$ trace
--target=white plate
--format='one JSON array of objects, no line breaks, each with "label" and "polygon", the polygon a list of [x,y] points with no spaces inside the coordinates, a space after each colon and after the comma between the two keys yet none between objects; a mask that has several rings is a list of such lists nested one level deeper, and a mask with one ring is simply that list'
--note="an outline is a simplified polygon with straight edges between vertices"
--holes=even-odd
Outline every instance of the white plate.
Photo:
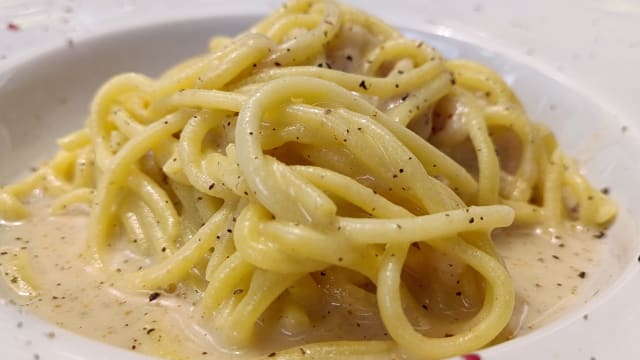
[{"label": "white plate", "polygon": [[[474,58],[499,70],[523,100],[531,116],[550,125],[569,154],[579,159],[595,184],[609,186],[622,209],[621,217],[606,239],[610,262],[603,271],[593,276],[591,288],[583,294],[588,303],[574,309],[557,321],[531,334],[480,352],[484,359],[599,359],[640,357],[640,348],[636,347],[636,325],[640,320],[640,240],[634,215],[640,211],[640,194],[635,187],[640,181],[640,170],[631,154],[640,154],[639,126],[640,106],[633,98],[640,75],[633,67],[639,62],[634,36],[640,28],[638,8],[622,7],[625,2],[601,3],[601,8],[585,8],[581,16],[567,17],[572,22],[563,24],[559,17],[570,14],[571,6],[560,4],[553,15],[543,16],[551,1],[520,5],[517,10],[507,1],[489,1],[466,4],[462,0],[445,5],[408,0],[406,6],[393,6],[379,2],[350,1],[403,27],[411,37],[424,37],[448,56]],[[81,125],[91,97],[97,86],[114,73],[125,71],[139,71],[153,75],[186,56],[204,51],[209,36],[214,33],[234,33],[244,29],[251,19],[245,14],[266,13],[275,7],[274,3],[250,1],[232,3],[191,1],[195,7],[186,6],[187,1],[169,1],[166,8],[146,7],[152,1],[124,2],[95,1],[84,7],[34,1],[20,6],[0,5],[10,22],[21,28],[18,32],[6,29],[0,35],[0,181],[12,178],[53,151],[55,138]],[[92,341],[56,328],[17,310],[13,305],[0,306],[0,347],[4,359],[35,359],[35,354],[44,359],[141,359],[139,355]],[[567,35],[566,28],[579,28]]]}]

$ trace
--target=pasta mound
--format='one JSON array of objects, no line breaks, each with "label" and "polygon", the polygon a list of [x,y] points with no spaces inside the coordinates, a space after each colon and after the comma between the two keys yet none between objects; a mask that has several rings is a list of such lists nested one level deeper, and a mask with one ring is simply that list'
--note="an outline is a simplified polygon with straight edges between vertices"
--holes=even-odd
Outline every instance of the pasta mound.
[{"label": "pasta mound", "polygon": [[[216,37],[210,43],[210,52],[177,65],[156,79],[132,73],[115,76],[102,86],[92,103],[86,127],[60,140],[60,152],[27,180],[0,189],[0,217],[16,221],[30,215],[22,200],[39,188],[56,198],[52,210],[59,213],[79,202],[91,205],[88,260],[111,276],[118,287],[155,292],[186,285],[201,292],[197,306],[203,322],[228,348],[248,349],[265,337],[256,324],[272,321],[293,337],[322,322],[321,303],[356,304],[381,322],[386,334],[367,338],[326,338],[272,354],[282,359],[308,356],[348,358],[400,355],[430,360],[472,352],[492,342],[505,330],[514,309],[514,294],[511,279],[492,243],[491,230],[516,224],[555,226],[571,220],[593,227],[607,226],[617,214],[615,205],[586,181],[546,128],[529,120],[515,95],[496,72],[468,60],[447,60],[427,44],[406,38],[388,25],[359,11],[331,1],[292,1],[242,34],[232,38]],[[117,254],[125,250],[135,255],[127,266]]]}]

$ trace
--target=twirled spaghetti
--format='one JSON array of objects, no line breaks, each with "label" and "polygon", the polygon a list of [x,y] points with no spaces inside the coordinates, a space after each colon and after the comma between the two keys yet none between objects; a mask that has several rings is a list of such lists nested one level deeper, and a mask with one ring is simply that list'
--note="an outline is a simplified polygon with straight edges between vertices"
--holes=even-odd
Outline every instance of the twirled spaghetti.
[{"label": "twirled spaghetti", "polygon": [[[291,335],[313,326],[318,318],[318,302],[329,301],[332,293],[342,293],[342,300],[369,303],[387,330],[383,337],[368,340],[335,338],[268,354],[286,359],[310,355],[342,358],[401,354],[423,359],[435,359],[478,350],[498,337],[510,320],[515,302],[511,279],[491,240],[491,230],[517,223],[556,226],[568,220],[599,228],[613,220],[617,208],[607,197],[592,187],[560,149],[550,131],[529,120],[514,94],[496,73],[472,61],[444,59],[429,45],[402,37],[397,31],[364,13],[330,1],[293,1],[236,38],[213,38],[209,53],[181,63],[155,80],[139,74],[119,74],[100,88],[92,104],[86,127],[60,140],[60,151],[51,161],[24,181],[0,189],[0,217],[17,221],[30,215],[22,200],[38,188],[55,198],[51,211],[57,214],[78,203],[90,204],[87,260],[112,278],[117,288],[169,292],[177,286],[196,288],[202,323],[216,333],[227,347],[245,350],[261,340],[255,324],[274,318],[289,319],[281,324]],[[19,283],[26,296],[33,292],[25,275]],[[435,324],[449,321],[444,335]],[[462,308],[452,317],[443,309]]]}]

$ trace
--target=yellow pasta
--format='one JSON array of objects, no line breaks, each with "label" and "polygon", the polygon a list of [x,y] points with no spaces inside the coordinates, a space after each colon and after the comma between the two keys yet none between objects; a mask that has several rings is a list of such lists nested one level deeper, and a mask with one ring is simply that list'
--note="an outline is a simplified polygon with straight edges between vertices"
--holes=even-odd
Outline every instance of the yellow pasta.
[{"label": "yellow pasta", "polygon": [[[54,198],[52,213],[63,213],[75,204],[90,205],[87,259],[125,290],[160,291],[182,283],[198,290],[202,325],[216,332],[229,349],[249,349],[261,340],[255,323],[279,317],[282,326],[294,334],[315,325],[314,307],[328,296],[322,289],[337,287],[348,301],[373,305],[387,333],[381,338],[366,340],[335,338],[263,355],[287,360],[305,357],[353,359],[387,358],[393,354],[420,359],[435,359],[473,352],[489,344],[508,326],[515,300],[511,279],[491,240],[491,230],[516,224],[558,225],[571,220],[593,227],[606,227],[616,216],[615,203],[593,188],[564,154],[549,131],[529,120],[515,95],[493,70],[467,60],[446,60],[427,44],[405,38],[390,26],[355,9],[330,1],[291,1],[245,33],[232,38],[216,37],[208,44],[211,52],[177,65],[156,79],[137,74],[121,74],[104,83],[94,98],[86,127],[60,140],[59,154],[27,179],[0,189],[0,217],[13,222],[31,216],[22,202],[38,188]],[[420,276],[444,303],[455,285],[471,300],[466,317],[456,320],[451,334],[416,328],[415,314],[426,304],[413,290],[411,276]],[[461,271],[456,284],[444,282],[435,272],[423,272],[425,262],[434,268],[449,261]],[[142,265],[124,271],[114,259],[122,248],[136,254]],[[436,311],[419,313],[424,322],[438,324],[447,315]],[[162,353],[171,358],[180,351],[164,346]],[[26,278],[20,282],[21,291],[34,291]]]}]

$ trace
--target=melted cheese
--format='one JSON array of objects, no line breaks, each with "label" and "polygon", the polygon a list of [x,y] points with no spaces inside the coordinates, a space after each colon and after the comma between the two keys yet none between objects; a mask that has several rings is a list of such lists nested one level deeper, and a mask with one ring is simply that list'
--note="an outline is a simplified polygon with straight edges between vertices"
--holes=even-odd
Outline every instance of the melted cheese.
[{"label": "melted cheese", "polygon": [[[319,311],[326,313],[321,322],[310,331],[299,334],[287,334],[283,330],[258,324],[261,340],[251,352],[243,354],[218,346],[214,336],[200,320],[196,306],[199,293],[192,287],[180,285],[170,293],[164,292],[156,298],[145,292],[128,292],[115,288],[105,274],[91,265],[83,255],[86,243],[87,209],[76,208],[69,215],[49,216],[50,200],[36,195],[31,201],[32,218],[21,223],[0,224],[0,248],[5,250],[0,257],[5,277],[11,276],[5,269],[19,250],[27,254],[26,261],[34,279],[35,295],[21,296],[5,290],[3,297],[11,297],[27,310],[62,327],[120,347],[163,357],[176,359],[201,358],[229,359],[244,355],[264,354],[273,350],[311,341],[328,340],[337,336],[352,339],[383,339],[386,335],[378,314],[367,306],[357,307],[329,304]],[[518,301],[511,324],[504,337],[519,336],[550,322],[581,301],[580,294],[589,282],[590,274],[599,268],[603,244],[588,231],[576,226],[568,226],[559,232],[541,229],[523,228],[503,229],[494,233],[495,242],[513,278]]]}]

